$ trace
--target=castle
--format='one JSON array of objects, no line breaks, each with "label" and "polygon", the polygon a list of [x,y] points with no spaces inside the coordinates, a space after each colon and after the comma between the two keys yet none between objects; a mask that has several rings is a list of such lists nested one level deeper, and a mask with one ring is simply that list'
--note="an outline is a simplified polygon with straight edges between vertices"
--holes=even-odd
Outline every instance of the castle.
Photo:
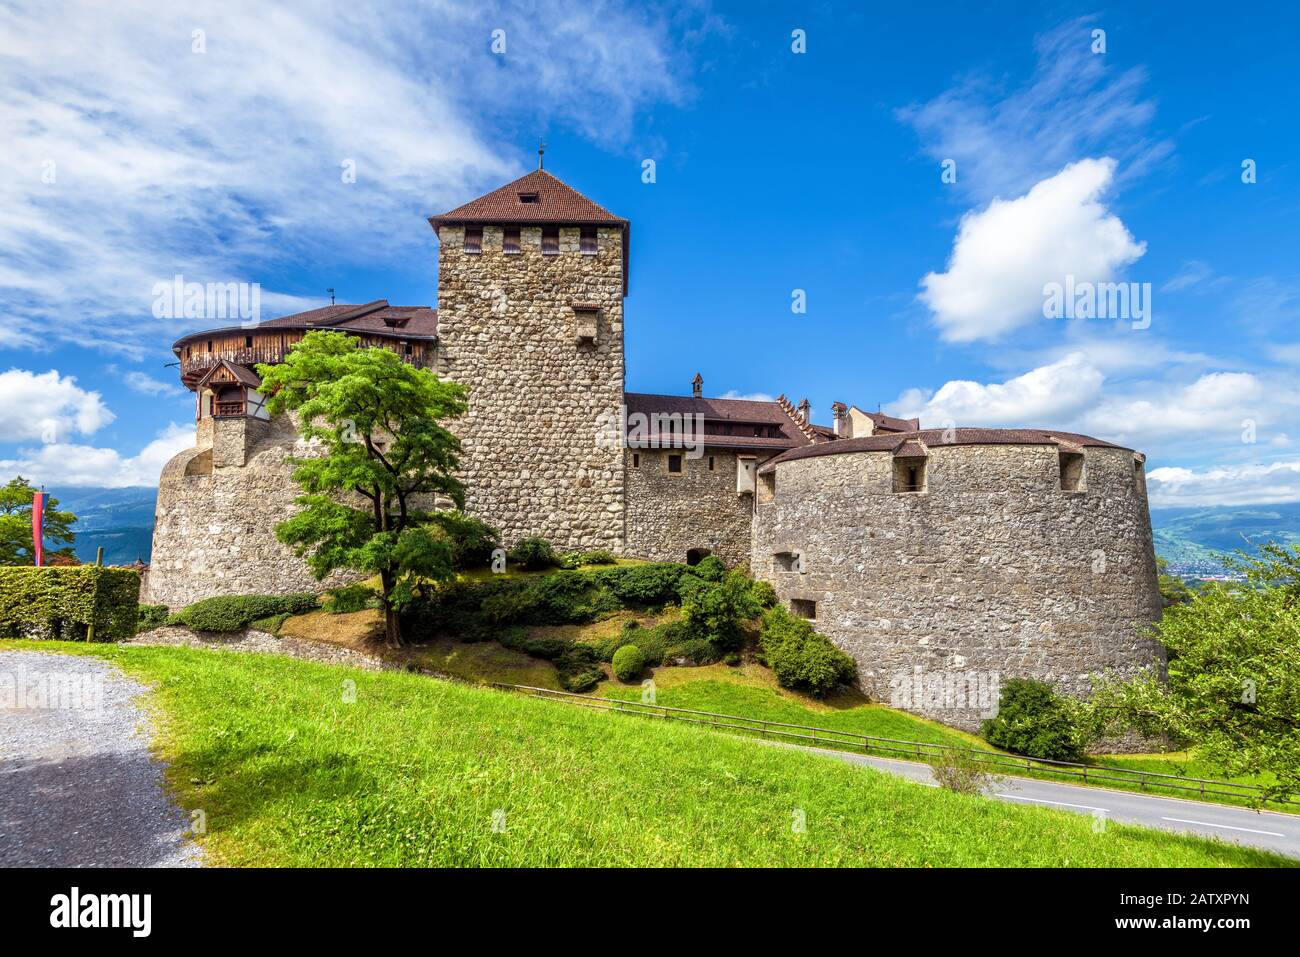
[{"label": "castle", "polygon": [[952,724],[973,728],[989,707],[988,682],[1015,676],[1042,677],[1073,693],[1087,692],[1090,673],[1163,665],[1161,648],[1138,629],[1161,613],[1141,454],[1088,436],[1034,429],[922,429],[920,424],[836,402],[830,427],[812,423],[808,403],[709,398],[697,373],[686,396],[629,393],[624,390],[624,301],[628,291],[631,224],[540,169],[430,221],[438,242],[438,308],[390,306],[384,299],[362,305],[333,305],[259,324],[194,333],[173,344],[184,384],[196,393],[196,445],[171,459],[161,477],[147,599],[175,607],[216,594],[291,592],[321,587],[272,533],[299,494],[286,458],[307,453],[288,419],[266,414],[254,365],[279,361],[309,330],[339,330],[470,387],[469,413],[451,427],[461,437],[468,510],[501,529],[506,545],[527,535],[543,535],[561,549],[605,548],[630,557],[694,562],[711,553],[772,583],[782,601],[856,658],[864,691]]}]

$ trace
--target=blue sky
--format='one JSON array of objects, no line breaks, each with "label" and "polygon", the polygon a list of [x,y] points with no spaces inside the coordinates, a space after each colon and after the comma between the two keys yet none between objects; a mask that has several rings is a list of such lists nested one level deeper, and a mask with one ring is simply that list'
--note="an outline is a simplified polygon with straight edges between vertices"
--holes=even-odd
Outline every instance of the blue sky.
[{"label": "blue sky", "polygon": [[[154,319],[152,285],[169,280],[259,282],[265,318],[318,305],[331,285],[348,302],[436,303],[436,243],[426,220],[534,167],[537,137],[547,139],[547,169],[634,223],[627,309],[627,388],[682,393],[698,369],[709,394],[808,396],[821,422],[835,399],[922,418],[925,425],[1039,426],[1086,432],[1148,452],[1153,504],[1215,504],[1300,500],[1300,222],[1295,11],[1279,7],[1226,18],[1213,4],[1084,6],[969,3],[902,5],[509,3],[306,4],[278,13],[261,4],[114,4],[15,1],[0,12],[0,223],[0,479],[19,471],[55,487],[148,484],[192,432],[192,397],[177,386],[169,342],[206,322]],[[1043,285],[1066,277],[1150,285],[1151,321],[1043,318]],[[794,290],[806,292],[807,312],[791,311]],[[505,52],[492,52],[493,30],[505,30]],[[805,31],[807,52],[794,52],[792,31]],[[355,184],[339,176],[346,160],[356,163]],[[1254,160],[1255,183],[1243,182],[1243,161]]]}]

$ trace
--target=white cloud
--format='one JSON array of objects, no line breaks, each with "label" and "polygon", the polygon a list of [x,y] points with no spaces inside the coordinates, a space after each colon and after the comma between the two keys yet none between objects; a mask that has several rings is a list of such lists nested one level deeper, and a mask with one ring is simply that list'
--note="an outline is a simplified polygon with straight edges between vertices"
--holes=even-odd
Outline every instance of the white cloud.
[{"label": "white cloud", "polygon": [[967,213],[961,221],[945,273],[926,274],[919,298],[930,308],[943,339],[956,342],[995,339],[1031,321],[1043,321],[1044,285],[1050,282],[1063,283],[1072,275],[1076,283],[1111,281],[1117,270],[1144,255],[1145,243],[1137,243],[1122,222],[1098,200],[1114,178],[1115,160],[1108,158],[1080,160],[1034,186],[1027,194],[1011,201],[995,199],[984,209]]},{"label": "white cloud", "polygon": [[1121,160],[1126,176],[1138,176],[1173,154],[1171,143],[1147,133],[1155,117],[1155,102],[1141,93],[1147,76],[1141,68],[1120,69],[1113,54],[1094,54],[1091,49],[1093,21],[1082,17],[1062,24],[1035,39],[1037,62],[1031,78],[1019,88],[1008,89],[1002,81],[976,75],[965,76],[933,100],[898,111],[899,117],[918,132],[924,153],[936,163],[952,158],[957,164],[957,189],[982,201],[998,196],[1015,195],[1079,157],[1102,151]]},{"label": "white cloud", "polygon": [[0,374],[0,442],[41,441],[46,442],[62,440],[72,433],[88,435],[114,420],[114,415],[104,404],[98,392],[84,390],[77,385],[75,377],[61,375],[55,370],[40,374],[16,368]]},{"label": "white cloud", "polygon": [[940,427],[950,422],[962,427],[1060,426],[1060,422],[1072,420],[1084,407],[1098,399],[1105,376],[1080,353],[1073,353],[1058,361],[1000,383],[983,384],[967,380],[949,381],[932,394],[920,389],[909,389],[886,407],[889,414],[905,418],[920,417],[923,427]]},{"label": "white cloud", "polygon": [[726,399],[767,402],[775,402],[775,397],[769,394],[761,392],[746,393],[742,393],[732,388],[717,398]]},{"label": "white cloud", "polygon": [[[651,103],[684,99],[691,64],[674,45],[672,35],[693,35],[702,13],[694,8],[627,8],[568,0],[459,4],[373,0],[297,7],[251,0],[174,4],[134,0],[12,0],[0,7],[0,304],[6,317],[0,345],[38,347],[57,337],[137,357],[198,324],[163,328],[150,314],[152,284],[179,274],[194,282],[261,282],[264,302],[296,307],[302,300],[267,280],[299,262],[365,261],[376,256],[426,269],[431,237],[424,216],[454,206],[522,171],[517,147],[554,123],[596,136],[605,149],[625,143],[636,111]],[[507,52],[494,56],[489,47],[496,27],[506,30]],[[356,183],[342,182],[343,162],[355,162]],[[201,30],[205,52],[194,52],[195,30]]]},{"label": "white cloud", "polygon": [[117,488],[135,486],[156,486],[165,463],[179,451],[194,446],[194,427],[172,423],[138,453],[131,456],[124,456],[114,449],[74,444],[51,444],[32,449],[21,449],[15,459],[0,461],[0,476],[22,475],[34,484],[47,486],[54,490],[60,487],[94,487]]},{"label": "white cloud", "polygon": [[1148,473],[1148,492],[1151,505],[1156,507],[1267,504],[1300,501],[1300,461],[1291,461],[1210,467],[1200,470],[1177,467],[1155,468]]},{"label": "white cloud", "polygon": [[180,394],[181,388],[173,383],[160,380],[140,371],[133,370],[128,372],[123,376],[123,380],[128,387],[134,391],[144,395],[156,396],[167,394]]}]

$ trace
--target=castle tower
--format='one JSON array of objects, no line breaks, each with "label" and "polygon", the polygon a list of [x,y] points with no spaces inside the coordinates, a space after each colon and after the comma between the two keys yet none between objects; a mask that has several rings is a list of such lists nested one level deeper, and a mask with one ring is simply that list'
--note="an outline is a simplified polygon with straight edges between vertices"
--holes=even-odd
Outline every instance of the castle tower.
[{"label": "castle tower", "polygon": [[454,210],[429,220],[439,238],[438,374],[470,388],[468,415],[451,427],[463,442],[462,469],[469,512],[500,528],[507,545],[529,535],[541,535],[561,548],[623,548],[625,513],[623,449],[607,435],[623,403],[624,369],[623,302],[627,289],[629,224],[540,169]]}]

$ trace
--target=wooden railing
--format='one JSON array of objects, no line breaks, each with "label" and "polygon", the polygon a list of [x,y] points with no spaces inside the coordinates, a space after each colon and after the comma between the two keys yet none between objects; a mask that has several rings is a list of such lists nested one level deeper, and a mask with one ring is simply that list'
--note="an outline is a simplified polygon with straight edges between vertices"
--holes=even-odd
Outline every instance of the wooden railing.
[{"label": "wooden railing", "polygon": [[213,413],[214,417],[243,416],[245,413],[245,403],[242,399],[233,401],[215,401],[213,407]]}]

